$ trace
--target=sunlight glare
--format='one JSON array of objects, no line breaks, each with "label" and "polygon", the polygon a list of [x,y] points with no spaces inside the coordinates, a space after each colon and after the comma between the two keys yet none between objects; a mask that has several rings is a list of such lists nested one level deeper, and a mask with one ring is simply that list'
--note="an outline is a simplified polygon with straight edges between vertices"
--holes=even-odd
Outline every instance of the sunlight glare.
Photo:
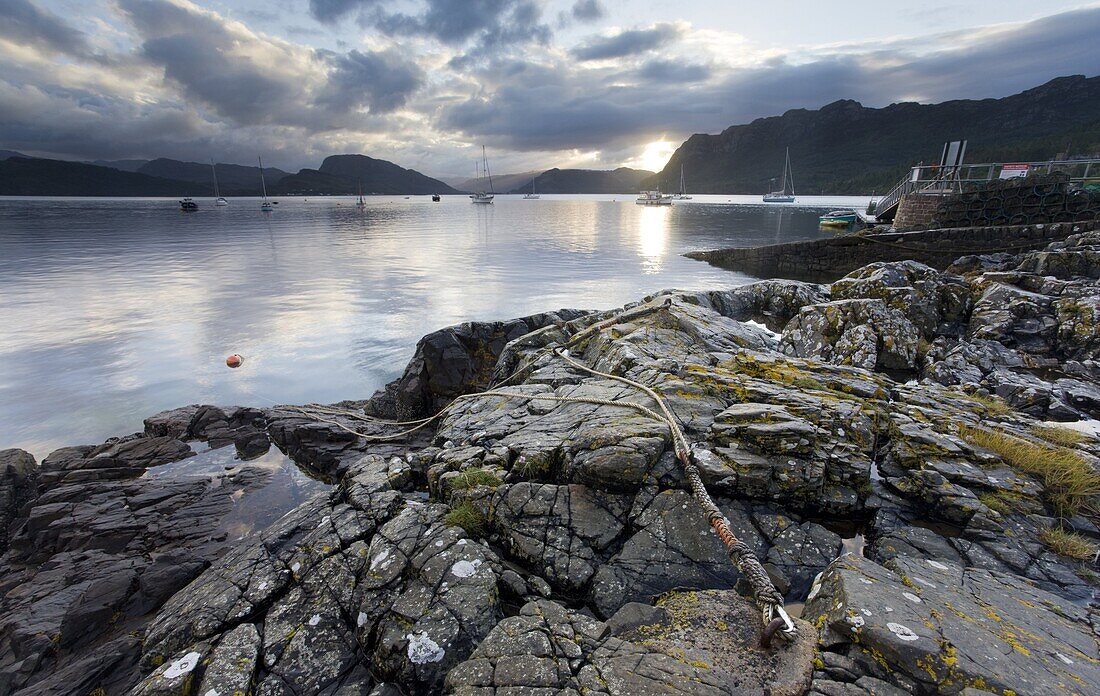
[{"label": "sunlight glare", "polygon": [[643,169],[651,171],[658,172],[662,170],[676,149],[676,144],[663,140],[648,143],[640,156],[636,160],[639,166]]}]

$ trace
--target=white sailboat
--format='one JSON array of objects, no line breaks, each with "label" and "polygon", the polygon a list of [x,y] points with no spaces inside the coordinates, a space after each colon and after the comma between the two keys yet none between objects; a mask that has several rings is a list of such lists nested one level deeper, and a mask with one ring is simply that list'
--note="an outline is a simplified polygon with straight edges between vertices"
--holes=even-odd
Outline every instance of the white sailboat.
[{"label": "white sailboat", "polygon": [[692,200],[692,197],[686,194],[684,174],[684,168],[681,163],[680,180],[680,186],[678,194],[673,194],[672,197],[675,200]]},{"label": "white sailboat", "polygon": [[[492,204],[495,196],[484,145],[483,152],[482,163],[475,163],[476,167],[484,167],[485,177],[488,181],[489,192],[483,191],[475,192],[469,196],[472,202],[476,204]],[[481,186],[481,171],[477,168],[477,173],[478,185]]]},{"label": "white sailboat", "polygon": [[262,157],[258,157],[262,189],[262,195],[261,212],[273,212],[273,204],[268,200],[266,190],[266,184],[264,180],[263,173]]},{"label": "white sailboat", "polygon": [[[795,201],[795,197],[793,179],[793,174],[791,171],[789,152],[789,146],[786,151],[785,162],[780,190],[768,193],[763,196],[763,201],[767,203],[789,203]],[[790,183],[790,193],[787,192],[788,180]]]},{"label": "white sailboat", "polygon": [[529,200],[536,200],[540,198],[540,195],[535,193],[535,178],[533,175],[531,183],[531,191],[523,196],[524,199]]},{"label": "white sailboat", "polygon": [[365,209],[366,205],[362,194],[361,177],[358,180],[358,197],[356,203],[357,208],[361,210]]},{"label": "white sailboat", "polygon": [[215,198],[215,206],[219,207],[228,205],[227,199],[221,196],[217,178],[215,165],[212,159],[210,159],[213,177]]}]

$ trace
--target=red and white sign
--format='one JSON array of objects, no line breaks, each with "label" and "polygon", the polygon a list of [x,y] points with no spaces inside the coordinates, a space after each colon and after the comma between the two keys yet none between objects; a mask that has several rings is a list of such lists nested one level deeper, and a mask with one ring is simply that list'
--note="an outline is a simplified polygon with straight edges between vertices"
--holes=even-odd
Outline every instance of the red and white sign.
[{"label": "red and white sign", "polygon": [[1011,163],[1009,164],[1003,164],[1001,170],[999,177],[1001,179],[1008,179],[1022,177],[1028,175],[1029,165],[1025,163]]}]

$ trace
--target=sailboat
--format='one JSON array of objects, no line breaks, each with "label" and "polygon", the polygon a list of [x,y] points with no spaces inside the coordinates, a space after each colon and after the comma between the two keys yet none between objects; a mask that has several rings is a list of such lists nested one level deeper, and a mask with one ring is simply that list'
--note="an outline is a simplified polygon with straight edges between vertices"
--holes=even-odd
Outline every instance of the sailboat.
[{"label": "sailboat", "polygon": [[[492,204],[495,196],[493,189],[492,181],[484,145],[483,148],[483,156],[481,165],[484,169],[485,175],[488,180],[489,192],[481,191],[474,193],[469,196],[472,202],[478,204]],[[478,168],[477,173],[478,182],[480,186],[481,172]],[[479,166],[477,162],[475,167]]]},{"label": "sailboat", "polygon": [[685,189],[684,168],[682,164],[681,164],[679,193],[671,195],[674,200],[692,200],[691,196],[686,195]]},{"label": "sailboat", "polygon": [[358,180],[358,197],[356,203],[357,208],[361,210],[365,209],[365,202],[362,194],[361,177]]},{"label": "sailboat", "polygon": [[[786,149],[785,163],[780,190],[768,193],[763,196],[764,203],[789,203],[795,201],[793,178],[793,174],[791,171],[789,152],[789,148]],[[787,192],[788,179],[790,182],[790,193]]]},{"label": "sailboat", "polygon": [[529,200],[537,200],[541,196],[535,193],[535,178],[533,175],[531,183],[531,191],[523,196],[524,199]]},{"label": "sailboat", "polygon": [[273,212],[273,204],[267,199],[266,186],[263,175],[262,157],[258,157],[261,180],[263,201],[262,199],[261,208],[260,208],[262,212]]},{"label": "sailboat", "polygon": [[216,175],[216,169],[213,160],[210,159],[213,177],[215,198],[215,206],[228,206],[227,198],[221,197],[218,182]]}]

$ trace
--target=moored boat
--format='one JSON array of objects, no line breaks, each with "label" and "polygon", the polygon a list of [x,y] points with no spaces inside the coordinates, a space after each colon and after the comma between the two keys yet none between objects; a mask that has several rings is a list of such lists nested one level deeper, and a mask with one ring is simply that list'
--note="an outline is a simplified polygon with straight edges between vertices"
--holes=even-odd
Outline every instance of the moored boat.
[{"label": "moored boat", "polygon": [[481,185],[482,173],[482,168],[488,183],[488,191],[482,191],[476,192],[470,195],[471,202],[477,204],[492,204],[495,197],[495,192],[493,188],[492,180],[485,151],[485,147],[483,145],[483,155],[481,163],[475,162],[478,184]]},{"label": "moored boat", "polygon": [[228,202],[227,199],[221,196],[217,179],[215,164],[211,158],[211,165],[213,177],[215,201],[215,206],[219,207],[228,206]]},{"label": "moored boat", "polygon": [[194,202],[192,198],[188,197],[179,201],[181,210],[186,211],[191,211],[198,210],[198,205]]},{"label": "moored boat", "polygon": [[852,210],[835,210],[819,217],[819,224],[823,226],[841,227],[845,227],[855,222],[857,218],[857,213]]},{"label": "moored boat", "polygon": [[663,194],[658,190],[641,191],[635,202],[639,205],[650,206],[661,206],[672,205],[673,196],[670,194]]},{"label": "moored boat", "polygon": [[686,191],[683,165],[681,165],[680,172],[680,188],[678,193],[671,196],[675,200],[692,200],[692,196],[686,195]]},{"label": "moored boat", "polygon": [[438,194],[433,194],[430,199],[434,202],[440,202],[442,197]]},{"label": "moored boat", "polygon": [[258,157],[260,176],[261,176],[262,194],[262,202],[260,208],[262,212],[272,212],[274,209],[272,203],[268,200],[266,190],[266,185],[263,174],[262,157]]},{"label": "moored boat", "polygon": [[[781,186],[779,190],[768,193],[763,196],[763,202],[768,203],[789,203],[795,201],[795,194],[789,154],[789,148],[787,148],[785,158],[784,170],[783,170]],[[790,185],[790,192],[787,191],[788,181]]]}]

